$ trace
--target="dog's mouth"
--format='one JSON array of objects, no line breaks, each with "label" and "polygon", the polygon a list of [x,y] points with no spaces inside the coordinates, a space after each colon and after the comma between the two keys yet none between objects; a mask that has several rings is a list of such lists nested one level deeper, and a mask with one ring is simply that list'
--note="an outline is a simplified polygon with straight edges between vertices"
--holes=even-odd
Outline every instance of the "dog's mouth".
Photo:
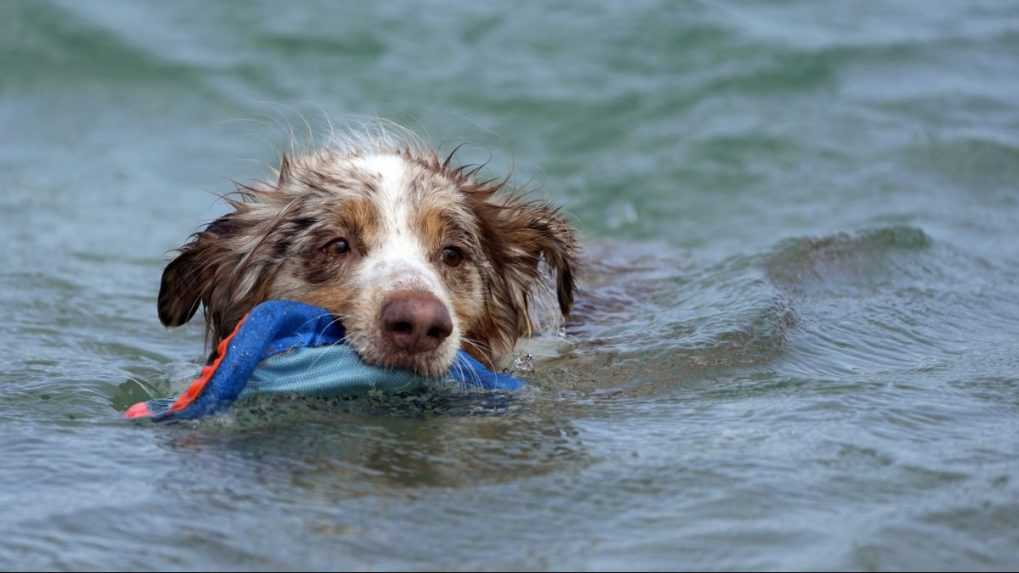
[{"label": "dog's mouth", "polygon": [[429,355],[411,354],[400,352],[387,354],[380,364],[381,367],[410,370],[422,376],[433,378],[441,377],[448,373],[452,365],[453,360],[435,353]]},{"label": "dog's mouth", "polygon": [[348,341],[366,363],[383,368],[392,369],[409,370],[421,376],[432,378],[439,378],[445,376],[452,366],[456,355],[456,348],[448,341],[435,350],[428,352],[411,352],[393,347],[382,340],[375,339],[367,344],[357,344],[361,337],[353,336],[348,330]]}]

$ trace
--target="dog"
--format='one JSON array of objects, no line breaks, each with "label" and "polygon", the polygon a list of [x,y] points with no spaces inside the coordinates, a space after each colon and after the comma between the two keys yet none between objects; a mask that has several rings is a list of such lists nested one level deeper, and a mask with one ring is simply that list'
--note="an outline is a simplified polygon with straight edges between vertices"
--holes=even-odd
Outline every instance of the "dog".
[{"label": "dog", "polygon": [[557,208],[512,189],[508,178],[478,180],[480,167],[454,164],[455,149],[443,160],[434,149],[413,139],[380,132],[339,137],[311,152],[284,154],[272,180],[238,185],[235,193],[225,198],[232,210],[190,237],[163,271],[157,304],[160,322],[169,328],[187,323],[201,306],[204,310],[207,340],[214,350],[254,306],[270,298],[295,300],[328,309],[345,326],[349,345],[368,363],[384,367],[408,369],[432,378],[447,372],[460,348],[491,368],[504,367],[518,340],[543,328],[542,310],[554,306],[557,320],[569,317],[575,296],[578,247],[575,230]]}]

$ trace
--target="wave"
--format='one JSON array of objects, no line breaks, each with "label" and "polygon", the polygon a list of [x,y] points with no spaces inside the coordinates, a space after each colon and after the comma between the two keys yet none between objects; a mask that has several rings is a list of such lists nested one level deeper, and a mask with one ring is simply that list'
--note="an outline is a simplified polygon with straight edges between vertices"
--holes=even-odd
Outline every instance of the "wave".
[{"label": "wave", "polygon": [[161,56],[149,48],[129,42],[120,32],[90,21],[74,11],[44,2],[11,2],[0,5],[0,66],[5,71],[0,80],[0,86],[13,87],[36,84],[81,86],[82,81],[109,82],[154,82],[182,87],[200,82],[200,72]]},{"label": "wave", "polygon": [[909,252],[926,249],[931,246],[931,239],[925,232],[917,228],[905,226],[892,226],[851,233],[841,233],[815,238],[796,238],[783,241],[764,260],[764,267],[770,281],[788,293],[796,295],[819,285],[837,283],[841,285],[854,284],[861,286],[869,284],[875,285],[884,280],[882,273],[895,267],[894,255],[901,252]]},{"label": "wave", "polygon": [[667,249],[618,244],[611,250],[597,245],[594,250],[613,254],[594,265],[569,326],[564,352],[549,363],[557,368],[537,368],[555,384],[571,379],[576,387],[646,385],[642,392],[720,369],[768,366],[793,377],[846,380],[879,372],[910,372],[936,368],[952,360],[981,338],[989,342],[1013,330],[1019,315],[1012,293],[1004,290],[989,292],[983,277],[988,275],[988,263],[937,241],[920,228],[902,225],[784,240],[762,254],[734,257],[700,268],[688,258]]}]

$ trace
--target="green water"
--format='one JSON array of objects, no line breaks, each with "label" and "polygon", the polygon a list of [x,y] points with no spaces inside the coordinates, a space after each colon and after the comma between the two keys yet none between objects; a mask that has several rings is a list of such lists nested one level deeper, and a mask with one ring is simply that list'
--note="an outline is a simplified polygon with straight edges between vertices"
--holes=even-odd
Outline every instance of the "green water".
[{"label": "green water", "polygon": [[[1003,2],[591,2],[509,5],[479,3],[1,2],[0,14],[0,348],[0,569],[410,568],[635,569],[998,569],[1019,567],[1019,29],[1019,3]],[[529,390],[509,402],[281,404],[196,425],[156,426],[122,422],[117,415],[131,400],[170,393],[196,372],[202,354],[200,326],[166,332],[155,317],[155,296],[165,253],[223,210],[215,195],[231,190],[230,181],[262,177],[283,147],[349,118],[379,115],[405,123],[445,150],[466,140],[466,153],[560,203],[582,232],[591,266],[567,338],[538,340]]]}]

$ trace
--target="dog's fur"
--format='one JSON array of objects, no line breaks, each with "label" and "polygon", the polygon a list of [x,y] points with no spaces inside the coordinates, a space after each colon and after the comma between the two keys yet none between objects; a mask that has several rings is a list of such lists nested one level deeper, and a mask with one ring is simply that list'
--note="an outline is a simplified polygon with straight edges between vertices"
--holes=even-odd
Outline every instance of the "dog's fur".
[{"label": "dog's fur", "polygon": [[[184,325],[203,305],[209,342],[215,347],[256,304],[268,299],[291,299],[323,307],[345,323],[348,341],[367,362],[388,367],[405,367],[433,377],[447,371],[459,347],[493,368],[503,364],[520,336],[528,335],[537,327],[532,313],[541,295],[553,292],[544,279],[553,272],[559,313],[567,316],[574,300],[577,245],[574,231],[553,206],[508,192],[507,179],[478,181],[476,167],[453,165],[453,152],[443,161],[433,150],[415,141],[376,135],[344,138],[310,153],[283,158],[274,181],[238,186],[237,197],[226,198],[233,210],[191,237],[163,273],[158,300],[159,317],[165,326]],[[379,320],[380,309],[389,294],[410,291],[430,293],[445,305],[452,318],[453,332],[432,352],[404,355],[385,343]]]}]

